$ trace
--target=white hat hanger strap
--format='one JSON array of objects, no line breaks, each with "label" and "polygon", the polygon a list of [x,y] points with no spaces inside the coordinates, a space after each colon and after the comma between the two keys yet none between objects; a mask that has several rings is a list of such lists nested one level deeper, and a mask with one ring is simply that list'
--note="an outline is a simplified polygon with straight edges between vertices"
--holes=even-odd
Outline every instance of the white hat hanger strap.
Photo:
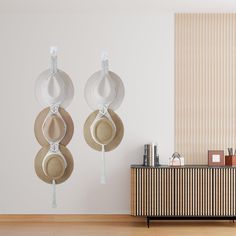
[{"label": "white hat hanger strap", "polygon": [[103,108],[99,110],[99,111],[96,117],[91,125],[90,130],[91,135],[93,139],[97,144],[101,145],[102,149],[102,151],[101,174],[100,183],[102,184],[106,184],[106,173],[105,156],[105,145],[107,144],[100,143],[94,135],[94,133],[93,131],[98,120],[105,116],[111,122],[112,126],[116,134],[116,126],[110,115],[108,111],[108,107],[107,106],[103,106]]},{"label": "white hat hanger strap", "polygon": [[108,53],[105,51],[104,50],[101,54],[101,64],[102,70],[106,75],[109,71],[109,66]]},{"label": "white hat hanger strap", "polygon": [[56,193],[56,183],[54,179],[52,181],[52,208],[57,208]]},{"label": "white hat hanger strap", "polygon": [[[43,159],[42,164],[42,168],[45,175],[48,176],[47,172],[45,168],[45,164],[47,160],[50,156],[51,155],[55,154],[59,155],[62,160],[64,163],[64,169],[63,176],[65,172],[68,164],[64,157],[59,148],[59,144],[57,143],[55,143],[50,145],[50,149],[49,150]],[[52,208],[56,208],[57,207],[56,196],[56,180],[54,179],[52,179]]]},{"label": "white hat hanger strap", "polygon": [[[42,168],[45,175],[48,176],[48,174],[45,168],[45,164],[47,160],[50,156],[51,155],[55,154],[59,155],[62,160],[64,163],[64,174],[68,164],[64,157],[59,148],[59,144],[57,143],[55,143],[50,145],[50,149],[49,150],[43,159],[42,164]],[[54,178],[52,181],[52,208],[56,208],[57,207],[56,198],[56,181]]]},{"label": "white hat hanger strap", "polygon": [[61,103],[64,98],[65,100],[65,84],[64,80],[60,77],[56,76],[56,75],[58,71],[57,65],[58,51],[57,47],[53,46],[51,47],[50,48],[50,73],[46,86],[47,86],[47,90],[48,98],[53,104],[54,102],[52,101],[56,101],[60,103]]},{"label": "white hat hanger strap", "polygon": [[[56,185],[65,181],[70,175],[73,169],[73,159],[70,153],[64,146],[60,144],[67,135],[71,128],[73,133],[73,123],[71,119],[67,121],[66,111],[58,109],[61,107],[65,109],[70,103],[73,98],[74,92],[74,87],[70,77],[63,71],[58,69],[57,65],[58,53],[58,49],[56,46],[52,46],[49,51],[50,51],[49,57],[50,61],[49,68],[45,70],[38,76],[35,87],[35,91],[36,97],[40,104],[44,107],[50,108],[45,117],[42,123],[41,127],[37,126],[37,129],[40,134],[45,139],[42,145],[43,147],[43,156],[38,153],[35,160],[41,162],[35,162],[35,170],[40,179],[51,184],[52,190],[52,207],[56,207]],[[48,144],[50,145],[49,150],[48,149]],[[62,118],[61,112],[63,116]]]},{"label": "white hat hanger strap", "polygon": [[51,48],[50,46],[50,53],[51,57],[50,60],[51,64],[50,69],[51,73],[54,74],[57,72],[57,62],[58,48],[56,46],[52,46]]},{"label": "white hat hanger strap", "polygon": [[116,89],[111,77],[109,73],[109,63],[108,56],[107,52],[103,52],[101,56],[101,76],[100,80],[99,80],[96,88],[98,97],[97,96],[99,106],[102,107],[105,105],[108,107],[109,107],[116,97]]},{"label": "white hat hanger strap", "polygon": [[[50,148],[48,152],[43,159],[42,164],[42,168],[45,175],[48,175],[46,170],[45,168],[45,164],[50,155],[55,154],[59,155],[62,160],[64,163],[64,173],[67,167],[67,163],[64,157],[59,148],[59,144],[64,137],[65,137],[67,128],[66,122],[64,120],[59,111],[60,103],[58,103],[50,106],[50,109],[42,125],[42,132],[44,136],[44,137],[48,142],[50,144]],[[64,132],[62,137],[58,140],[54,142],[51,142],[45,134],[44,128],[43,128],[47,120],[50,116],[54,115],[56,114],[62,120],[64,128]],[[57,208],[56,191],[56,181],[54,178],[52,181],[52,208]],[[54,53],[52,56],[52,47],[51,50],[51,73],[56,73],[57,69],[56,61],[56,57]]]}]

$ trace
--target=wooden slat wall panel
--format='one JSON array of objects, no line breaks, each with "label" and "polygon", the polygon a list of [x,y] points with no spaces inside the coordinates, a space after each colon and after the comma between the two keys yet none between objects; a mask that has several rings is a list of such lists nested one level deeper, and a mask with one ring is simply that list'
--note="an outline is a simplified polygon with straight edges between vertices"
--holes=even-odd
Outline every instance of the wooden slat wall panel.
[{"label": "wooden slat wall panel", "polygon": [[236,197],[235,193],[236,189],[236,168],[189,168],[185,167],[181,168],[131,168],[131,215],[148,216],[232,216],[236,214]]},{"label": "wooden slat wall panel", "polygon": [[219,149],[223,150],[228,147],[234,147],[236,139],[236,84],[235,79],[236,57],[235,49],[236,47],[236,14],[232,13],[224,14],[176,14],[175,17],[175,150],[181,153],[185,158],[186,164],[207,164],[207,150],[211,149],[215,150]]}]

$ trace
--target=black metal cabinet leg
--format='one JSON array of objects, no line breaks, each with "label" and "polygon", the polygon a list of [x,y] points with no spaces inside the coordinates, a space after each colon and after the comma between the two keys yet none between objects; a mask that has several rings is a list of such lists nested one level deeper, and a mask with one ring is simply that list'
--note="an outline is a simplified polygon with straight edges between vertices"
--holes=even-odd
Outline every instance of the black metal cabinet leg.
[{"label": "black metal cabinet leg", "polygon": [[149,225],[150,219],[151,218],[147,217],[147,225],[149,229]]}]

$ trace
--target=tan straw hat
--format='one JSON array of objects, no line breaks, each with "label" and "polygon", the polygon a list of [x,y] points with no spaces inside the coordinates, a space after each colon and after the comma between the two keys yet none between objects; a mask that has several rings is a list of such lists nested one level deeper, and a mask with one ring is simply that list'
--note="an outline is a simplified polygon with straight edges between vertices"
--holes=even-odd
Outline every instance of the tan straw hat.
[{"label": "tan straw hat", "polygon": [[48,141],[53,142],[61,141],[60,142],[60,144],[64,145],[64,146],[68,144],[73,136],[74,128],[73,122],[68,112],[62,108],[59,108],[59,115],[55,114],[50,114],[52,115],[48,116],[50,109],[49,107],[41,111],[38,115],[35,122],[34,126],[34,130],[35,136],[37,140],[41,146],[45,146],[50,145]]},{"label": "tan straw hat", "polygon": [[53,153],[49,151],[49,146],[41,148],[41,149],[37,154],[35,160],[35,170],[38,177],[42,180],[47,183],[51,184],[54,179],[57,185],[67,180],[70,176],[73,170],[73,159],[71,154],[69,150],[64,146],[60,145],[59,148],[60,152],[58,153]]},{"label": "tan straw hat", "polygon": [[121,120],[117,114],[113,111],[109,109],[108,108],[109,115],[110,113],[110,119],[106,116],[102,116],[98,118],[99,110],[96,111],[90,114],[86,121],[84,125],[84,136],[87,143],[90,147],[98,151],[102,151],[102,145],[99,144],[104,144],[105,146],[105,151],[110,151],[116,148],[120,143],[123,137],[124,133],[124,129],[123,124]]}]

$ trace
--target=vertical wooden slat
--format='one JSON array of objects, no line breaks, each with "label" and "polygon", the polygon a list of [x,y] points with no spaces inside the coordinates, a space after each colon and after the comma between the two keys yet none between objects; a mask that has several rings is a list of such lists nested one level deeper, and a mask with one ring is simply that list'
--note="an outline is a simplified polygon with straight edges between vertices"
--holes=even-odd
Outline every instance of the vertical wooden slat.
[{"label": "vertical wooden slat", "polygon": [[157,183],[158,185],[157,178],[157,169],[154,169],[154,184],[153,182],[154,188],[154,201],[153,199],[154,203],[154,215],[159,215],[158,213],[158,209],[157,205],[158,207],[157,203],[159,200],[157,193],[158,186]]},{"label": "vertical wooden slat", "polygon": [[218,189],[219,187],[218,193],[219,191],[219,197],[218,201],[219,205],[219,215],[225,214],[224,213],[224,183],[223,172],[222,174],[223,169],[218,169],[219,178]]},{"label": "vertical wooden slat", "polygon": [[183,195],[183,183],[182,178],[183,174],[182,176],[183,172],[183,168],[180,168],[179,171],[179,215],[183,215],[183,200],[184,202]]},{"label": "vertical wooden slat", "polygon": [[147,207],[146,208],[147,200],[147,188],[146,179],[146,175],[147,169],[145,168],[146,169],[142,169],[143,173],[143,215],[145,215],[146,217],[147,213],[146,211]]},{"label": "vertical wooden slat", "polygon": [[167,215],[167,207],[166,203],[167,197],[166,187],[167,183],[166,178],[166,168],[164,168],[163,171],[163,201],[164,205],[163,203],[164,210],[163,214],[166,215]]},{"label": "vertical wooden slat", "polygon": [[236,171],[234,168],[233,173],[233,214],[236,215],[236,208],[235,210],[236,206],[236,198],[235,193],[236,195],[235,190],[236,192],[236,186],[235,188],[236,180],[235,182],[236,178]]},{"label": "vertical wooden slat", "polygon": [[154,215],[154,203],[153,205],[154,201],[153,203],[154,195],[154,185],[155,187],[154,182],[154,178],[153,180],[154,173],[154,169],[152,169],[150,175],[150,182],[149,187],[151,192],[150,197],[150,207],[149,205],[150,211],[150,215]]},{"label": "vertical wooden slat", "polygon": [[231,206],[231,198],[232,200],[231,195],[232,197],[231,193],[232,195],[231,186],[231,167],[228,171],[228,196],[229,206],[228,204],[229,213],[230,217],[232,215],[231,210],[232,209]]},{"label": "vertical wooden slat", "polygon": [[175,215],[175,207],[174,203],[175,199],[174,201],[175,197],[175,187],[174,176],[175,178],[174,173],[174,168],[172,168],[170,169],[171,175],[171,184],[172,182],[171,191],[171,207],[172,205],[171,209],[172,215]]},{"label": "vertical wooden slat", "polygon": [[139,171],[140,177],[139,175],[140,183],[140,191],[139,192],[140,200],[139,204],[140,202],[140,215],[143,215],[143,203],[142,205],[143,199],[143,191],[144,193],[143,186],[143,182],[142,175],[143,177],[142,173],[142,169],[140,167]]},{"label": "vertical wooden slat", "polygon": [[187,215],[190,215],[190,186],[189,171],[189,167],[187,170],[186,179],[186,183],[187,191],[186,189],[187,195],[187,205],[186,203],[187,208],[186,206],[187,211]]},{"label": "vertical wooden slat", "polygon": [[234,210],[233,212],[234,207],[233,200],[234,199],[233,192],[234,191],[233,188],[233,183],[234,185],[233,180],[234,176],[233,173],[233,169],[230,169],[230,200],[231,198],[230,203],[231,203],[230,208],[230,214],[231,216],[234,215]]},{"label": "vertical wooden slat", "polygon": [[205,216],[207,215],[207,207],[208,209],[207,200],[208,200],[207,197],[207,170],[205,167],[202,171],[202,176],[203,174],[202,178],[203,178],[202,184],[203,184],[202,190],[203,188],[202,193],[202,202],[203,200],[202,209],[203,207],[202,211],[202,215]]},{"label": "vertical wooden slat", "polygon": [[134,176],[133,175],[133,170],[131,167],[131,215],[134,215],[134,208],[133,204],[135,200],[134,201],[133,187],[134,184],[133,183]]},{"label": "vertical wooden slat", "polygon": [[169,189],[170,183],[169,174],[169,170],[170,169],[166,168],[166,182],[167,180],[166,185],[166,206],[167,210],[166,214],[169,215],[170,215],[170,193]]},{"label": "vertical wooden slat", "polygon": [[144,169],[141,169],[142,179],[142,215],[146,216],[145,215],[145,203],[144,199],[146,194],[145,191],[145,186],[144,182],[145,180],[144,173]]},{"label": "vertical wooden slat", "polygon": [[149,179],[150,173],[150,169],[146,169],[146,193],[147,191],[146,195],[147,193],[146,200],[146,214],[147,216],[150,215],[149,210],[150,209],[149,206],[150,193],[149,182],[150,182]]}]

